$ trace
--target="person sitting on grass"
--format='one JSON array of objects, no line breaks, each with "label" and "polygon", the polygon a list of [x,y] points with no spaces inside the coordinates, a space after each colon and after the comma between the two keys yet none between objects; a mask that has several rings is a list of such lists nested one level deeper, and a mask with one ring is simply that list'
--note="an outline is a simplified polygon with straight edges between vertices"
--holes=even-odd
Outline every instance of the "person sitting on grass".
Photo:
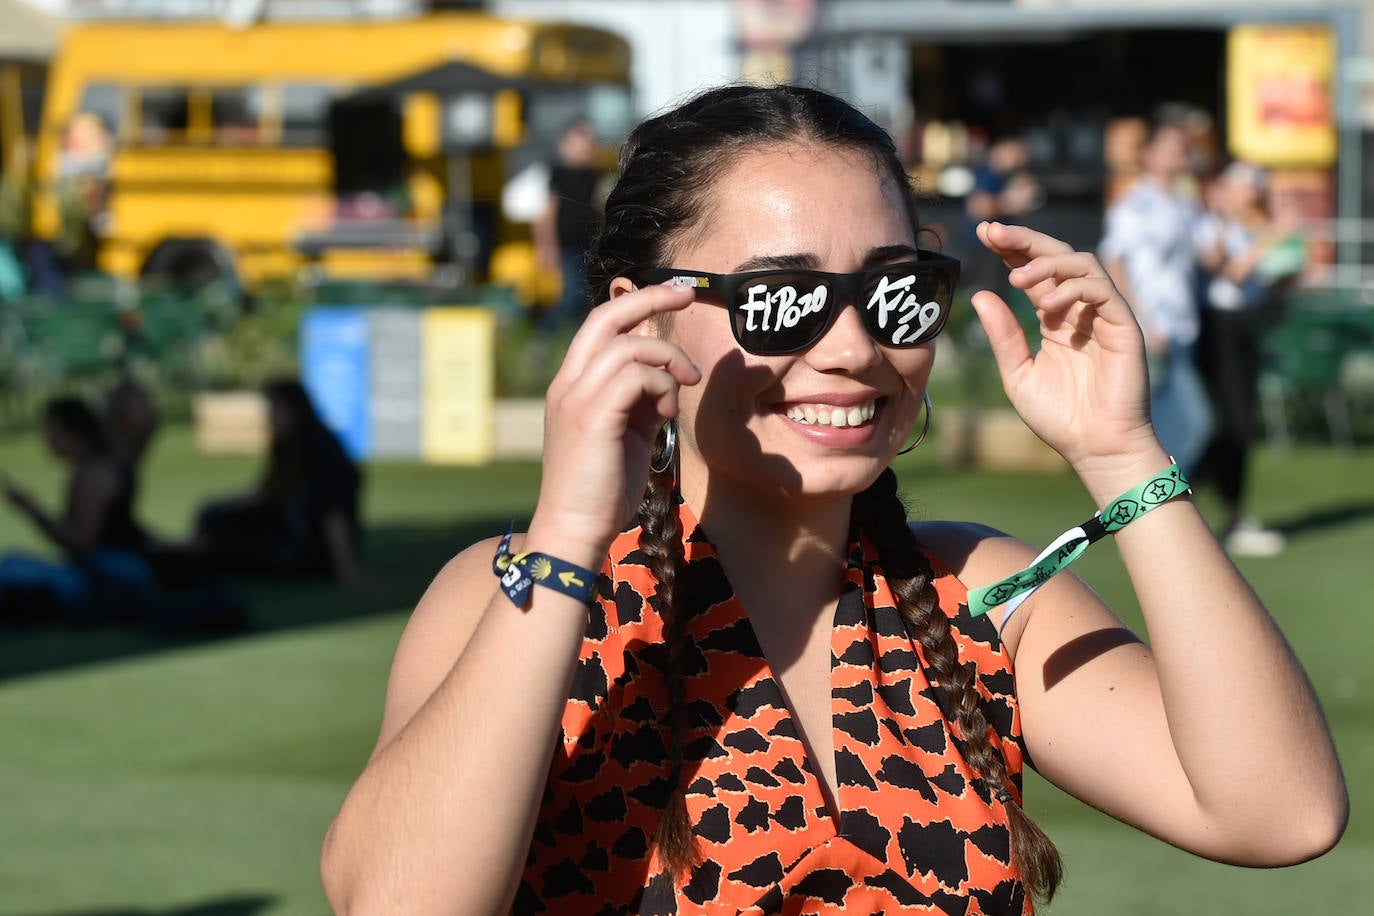
[{"label": "person sitting on grass", "polygon": [[289,577],[331,576],[343,583],[357,584],[367,579],[358,559],[360,528],[358,511],[362,477],[335,434],[322,422],[306,389],[295,379],[280,379],[265,385],[270,427],[270,452],[262,478],[255,490],[211,502],[200,509],[188,553],[220,572]]},{"label": "person sitting on grass", "polygon": [[147,539],[133,517],[134,484],[131,468],[114,452],[101,417],[87,404],[78,398],[62,397],[49,401],[42,413],[42,431],[48,448],[57,460],[71,467],[64,505],[54,513],[44,509],[28,490],[13,482],[4,482],[4,494],[10,504],[26,515],[66,558],[61,561],[12,552],[0,558],[0,619],[10,624],[69,623],[94,625],[137,621],[157,599],[158,586],[144,553]]}]

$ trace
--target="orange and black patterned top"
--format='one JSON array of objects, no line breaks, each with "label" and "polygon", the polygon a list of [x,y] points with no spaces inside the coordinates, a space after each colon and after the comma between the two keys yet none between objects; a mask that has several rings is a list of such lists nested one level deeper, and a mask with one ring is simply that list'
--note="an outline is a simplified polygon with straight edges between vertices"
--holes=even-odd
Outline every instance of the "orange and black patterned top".
[{"label": "orange and black patterned top", "polygon": [[[662,620],[647,600],[656,587],[634,527],[616,539],[604,565],[514,909],[515,913],[592,914],[799,914],[846,909],[854,913],[1025,914],[1033,909],[1010,857],[1006,810],[964,761],[943,692],[927,682],[922,647],[908,636],[871,544],[856,536],[832,632],[832,693],[838,824],[831,814],[803,743],[746,615],[704,534],[686,506],[681,506],[686,558],[678,593],[691,610],[685,671],[690,728],[682,777],[700,862],[674,887],[660,880],[650,843],[668,794],[668,694]],[[962,661],[975,661],[995,749],[1002,751],[1019,792],[1023,756],[1010,662],[990,621],[968,616],[964,586],[935,560],[940,607],[950,616]]]}]

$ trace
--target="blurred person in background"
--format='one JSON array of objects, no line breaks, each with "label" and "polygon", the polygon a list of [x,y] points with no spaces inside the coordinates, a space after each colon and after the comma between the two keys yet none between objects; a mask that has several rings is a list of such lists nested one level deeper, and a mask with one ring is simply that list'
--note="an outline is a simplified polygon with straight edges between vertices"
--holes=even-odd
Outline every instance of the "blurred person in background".
[{"label": "blurred person in background", "polygon": [[210,571],[275,576],[331,576],[342,583],[357,584],[367,580],[359,559],[361,533],[359,506],[362,476],[336,435],[322,422],[306,389],[295,379],[281,379],[265,385],[270,427],[270,450],[264,474],[255,490],[208,503],[199,511],[191,543],[182,548],[188,556],[208,563]]},{"label": "blurred person in background", "polygon": [[9,247],[9,255],[0,250],[0,276],[0,300],[17,299],[29,292],[57,299],[65,292],[65,281],[51,242],[33,236],[33,203],[34,185],[31,171],[32,143],[26,138],[20,138],[13,146],[13,165],[0,176],[0,249]]},{"label": "blurred person in background", "polygon": [[537,262],[542,269],[559,271],[561,279],[561,293],[558,302],[539,317],[538,326],[542,335],[546,337],[565,324],[579,321],[589,306],[586,285],[587,254],[598,217],[596,198],[598,175],[595,166],[596,139],[591,123],[580,119],[568,124],[559,137],[556,160],[550,168],[548,201],[545,208],[532,226]]},{"label": "blurred person in background", "polygon": [[1275,556],[1284,549],[1283,534],[1266,528],[1244,508],[1250,450],[1255,439],[1261,333],[1277,321],[1283,298],[1297,272],[1291,265],[1276,273],[1273,256],[1294,237],[1294,227],[1271,221],[1265,205],[1265,171],[1245,161],[1234,161],[1207,187],[1208,211],[1203,215],[1197,233],[1199,261],[1203,271],[1203,325],[1200,340],[1200,364],[1209,387],[1216,424],[1204,461],[1224,504],[1223,543],[1232,554],[1251,556]]},{"label": "blurred person in background", "polygon": [[1029,168],[1029,152],[1026,142],[1018,135],[1004,135],[993,141],[988,148],[985,161],[974,171],[974,186],[965,199],[966,216],[975,224],[982,221],[999,221],[1011,224],[1020,223],[1025,215],[1041,204],[1044,194]]},{"label": "blurred person in background", "polygon": [[0,172],[0,302],[19,299],[28,291],[28,282],[23,262],[24,250],[30,235],[32,218],[32,194],[28,169],[27,140],[21,139],[13,145],[13,166]]},{"label": "blurred person in background", "polygon": [[105,405],[105,419],[113,449],[131,467],[136,469],[142,462],[161,424],[161,416],[152,394],[148,387],[132,376],[126,375],[107,393]]},{"label": "blurred person in background", "polygon": [[65,623],[95,625],[139,620],[158,596],[155,578],[144,554],[147,539],[132,515],[135,490],[131,468],[114,450],[101,417],[81,399],[61,397],[48,402],[42,414],[42,432],[50,453],[70,468],[64,504],[57,512],[46,511],[27,490],[12,482],[4,482],[4,494],[67,558],[62,562],[13,553],[0,558],[0,621],[12,624]]},{"label": "blurred person in background", "polygon": [[1105,233],[1098,250],[1104,266],[1140,320],[1149,356],[1151,417],[1161,443],[1187,473],[1194,470],[1208,440],[1212,421],[1207,392],[1196,365],[1195,349],[1201,321],[1195,292],[1198,263],[1195,235],[1200,215],[1199,203],[1183,194],[1179,186],[1190,177],[1191,157],[1186,131],[1176,123],[1154,123],[1142,145],[1140,174],[1130,188],[1110,205],[1105,215]]},{"label": "blurred person in background", "polygon": [[[146,604],[141,615],[143,624],[151,630],[178,635],[237,632],[249,624],[247,605],[213,570],[193,561],[178,544],[166,542],[149,532],[135,516],[131,522],[139,529],[144,555],[158,583],[160,594],[157,600]],[[133,506],[142,488],[144,461],[161,425],[161,415],[152,391],[132,375],[126,375],[105,395],[104,418],[111,449],[126,470]]]},{"label": "blurred person in background", "polygon": [[[917,198],[889,135],[848,103],[813,88],[722,86],[642,123],[630,134],[588,271],[596,303],[549,387],[540,491],[528,532],[479,542],[446,564],[420,602],[398,644],[376,747],[325,838],[321,868],[329,902],[342,914],[845,912],[1029,913],[1060,881],[1058,852],[1021,806],[1024,762],[1085,802],[1176,846],[1223,862],[1272,867],[1320,855],[1340,838],[1350,808],[1334,747],[1312,687],[1271,617],[1221,549],[1151,427],[1144,341],[1135,316],[1094,257],[1026,227],[981,223],[978,240],[998,254],[1036,310],[1040,342],[1035,351],[1004,299],[986,290],[973,295],[1009,400],[1027,425],[1068,461],[1115,534],[1150,636],[1147,646],[1076,576],[1035,574],[1036,549],[975,522],[909,520],[892,462],[922,441],[936,343],[954,300],[958,262],[923,248]],[[1011,607],[1006,577],[1042,586]]]},{"label": "blurred person in background", "polygon": [[[161,416],[151,390],[132,375],[124,375],[105,396],[103,421],[109,440],[110,447],[127,474],[131,493],[131,506],[136,506],[141,486],[142,468],[149,448],[161,425]],[[154,540],[139,523],[135,522],[145,533],[142,540],[151,551]]]},{"label": "blurred person in background", "polygon": [[1020,135],[1008,134],[996,138],[988,147],[983,161],[973,172],[973,188],[965,198],[965,223],[970,243],[968,263],[966,267],[968,282],[977,289],[988,288],[1004,293],[1007,289],[1005,271],[999,259],[976,239],[976,228],[982,221],[998,221],[1009,224],[1020,224],[1029,213],[1043,204],[1045,192],[1029,168],[1029,147]]}]

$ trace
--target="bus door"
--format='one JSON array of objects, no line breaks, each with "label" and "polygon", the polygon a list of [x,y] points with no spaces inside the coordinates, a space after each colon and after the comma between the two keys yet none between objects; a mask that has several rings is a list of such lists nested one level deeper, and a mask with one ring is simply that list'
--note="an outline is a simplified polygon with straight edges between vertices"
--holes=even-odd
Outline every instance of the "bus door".
[{"label": "bus door", "polygon": [[327,273],[339,273],[340,251],[348,248],[355,263],[369,259],[375,276],[382,252],[390,252],[394,262],[381,272],[417,279],[413,257],[424,257],[436,283],[457,288],[474,284],[489,253],[494,222],[491,203],[499,194],[486,187],[494,160],[503,179],[499,151],[519,138],[518,80],[503,77],[460,62],[452,62],[387,84],[368,88],[336,101],[331,111],[330,128],[338,208],[330,230],[302,237],[297,246]]},{"label": "bus door", "polygon": [[332,211],[326,227],[297,235],[294,247],[323,274],[335,277],[360,277],[426,281],[437,245],[433,227],[416,218],[407,189],[409,158],[403,144],[400,100],[390,96],[368,93],[342,97],[331,102],[326,120],[328,152],[332,170]]}]

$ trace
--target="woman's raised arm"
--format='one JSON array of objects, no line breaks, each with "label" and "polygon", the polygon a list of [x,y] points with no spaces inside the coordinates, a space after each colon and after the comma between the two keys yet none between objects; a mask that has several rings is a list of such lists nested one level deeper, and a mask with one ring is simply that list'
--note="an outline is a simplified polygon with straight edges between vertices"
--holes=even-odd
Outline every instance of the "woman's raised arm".
[{"label": "woman's raised arm", "polygon": [[[1003,633],[1015,658],[1017,689],[1029,754],[1042,774],[1080,798],[1173,844],[1215,860],[1258,866],[1291,864],[1322,854],[1340,838],[1349,812],[1345,785],[1328,728],[1313,689],[1273,619],[1230,561],[1190,499],[1174,499],[1129,523],[1114,536],[1145,618],[1150,647],[1136,640],[1087,587],[1072,576],[1058,576],[1028,600]],[[1040,319],[1042,348],[1034,354],[1005,303],[986,291],[974,297],[1009,397],[1027,424],[1071,464],[1100,509],[1172,464],[1150,427],[1143,340],[1133,315],[1096,259],[1028,228],[983,224],[978,235],[1012,267],[1012,283],[1027,291]]]},{"label": "woman's raised arm", "polygon": [[[491,568],[495,540],[466,549],[440,573],[420,603],[398,646],[378,745],[325,838],[321,867],[327,897],[339,913],[488,914],[509,908],[523,864],[588,617],[582,601],[547,588],[534,588],[526,609],[516,608],[499,589]],[[538,505],[520,550],[540,551],[585,568],[600,570],[607,548],[633,514],[645,485],[652,441],[663,418],[677,415],[677,386],[696,383],[701,375],[679,348],[647,333],[653,315],[681,308],[692,300],[688,290],[659,286],[620,297],[594,310],[574,340],[547,396],[544,471]]]}]

